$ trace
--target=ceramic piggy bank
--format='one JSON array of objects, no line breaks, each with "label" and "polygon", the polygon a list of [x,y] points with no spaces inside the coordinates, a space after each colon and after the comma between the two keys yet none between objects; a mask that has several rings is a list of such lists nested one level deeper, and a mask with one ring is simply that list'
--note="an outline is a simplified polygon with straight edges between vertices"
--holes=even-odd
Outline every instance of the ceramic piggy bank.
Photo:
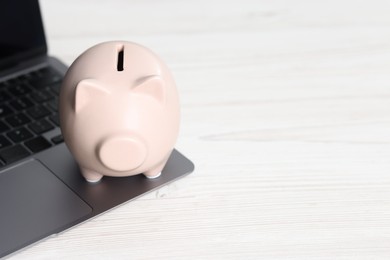
[{"label": "ceramic piggy bank", "polygon": [[173,149],[179,131],[179,99],[173,78],[167,67],[156,55],[146,48],[134,43],[128,42],[117,41],[102,43],[92,47],[79,56],[70,67],[61,86],[59,106],[60,114],[60,123],[65,143],[78,163],[85,179],[90,182],[97,182],[104,176],[129,176],[142,173],[149,178],[155,178],[159,176]]}]

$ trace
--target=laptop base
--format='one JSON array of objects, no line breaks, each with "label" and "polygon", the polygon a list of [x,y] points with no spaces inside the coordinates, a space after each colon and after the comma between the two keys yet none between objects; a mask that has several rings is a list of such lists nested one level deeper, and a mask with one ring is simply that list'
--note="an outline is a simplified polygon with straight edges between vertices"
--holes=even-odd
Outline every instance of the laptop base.
[{"label": "laptop base", "polygon": [[187,174],[193,170],[193,164],[177,151],[173,151],[169,160],[160,177],[155,179],[149,179],[142,175],[126,177],[105,177],[98,183],[93,184],[86,182],[79,172],[78,166],[72,157],[65,144],[61,144],[37,154],[33,157],[0,172],[0,203],[1,207],[0,220],[0,257],[8,254],[51,235],[59,233],[73,226],[126,202],[169,183]]}]

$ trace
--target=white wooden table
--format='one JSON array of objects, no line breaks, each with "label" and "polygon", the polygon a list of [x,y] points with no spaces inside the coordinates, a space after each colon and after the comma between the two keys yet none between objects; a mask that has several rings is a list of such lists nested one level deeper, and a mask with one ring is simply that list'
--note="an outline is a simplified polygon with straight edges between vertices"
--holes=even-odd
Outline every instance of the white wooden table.
[{"label": "white wooden table", "polygon": [[181,133],[176,147],[196,164],[196,171],[190,176],[100,216],[53,238],[48,239],[15,255],[11,259],[307,259],[390,259],[390,1],[345,1],[339,0],[317,1],[304,0],[290,1],[273,0],[209,1],[150,1],[99,0],[79,1],[41,0],[51,54],[70,64],[83,50],[101,41],[121,39],[135,41],[151,48],[163,58],[174,73],[180,93],[182,106]]}]

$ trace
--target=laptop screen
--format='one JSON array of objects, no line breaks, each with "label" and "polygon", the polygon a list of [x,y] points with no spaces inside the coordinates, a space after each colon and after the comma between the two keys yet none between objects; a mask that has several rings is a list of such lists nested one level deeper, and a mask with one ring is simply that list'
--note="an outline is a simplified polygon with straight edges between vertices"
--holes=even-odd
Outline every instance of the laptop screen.
[{"label": "laptop screen", "polygon": [[46,53],[47,49],[43,27],[39,6],[38,0],[0,0],[0,66],[5,66],[36,55]]}]

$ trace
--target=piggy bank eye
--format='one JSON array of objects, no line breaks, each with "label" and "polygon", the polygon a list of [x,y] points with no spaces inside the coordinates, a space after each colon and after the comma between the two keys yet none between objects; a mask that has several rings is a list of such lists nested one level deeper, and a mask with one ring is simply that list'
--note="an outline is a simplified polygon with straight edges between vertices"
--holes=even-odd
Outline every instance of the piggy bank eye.
[{"label": "piggy bank eye", "polygon": [[160,102],[165,103],[165,91],[165,83],[160,76],[154,75],[150,76],[149,76],[142,78],[135,83],[137,84],[133,87],[133,91],[137,93],[144,94],[150,96],[154,98]]},{"label": "piggy bank eye", "polygon": [[74,108],[76,113],[78,113],[87,105],[92,101],[95,102],[97,101],[96,97],[103,95],[105,95],[110,94],[109,90],[108,90],[100,85],[98,81],[93,79],[86,79],[79,82],[76,87],[75,90]]}]

